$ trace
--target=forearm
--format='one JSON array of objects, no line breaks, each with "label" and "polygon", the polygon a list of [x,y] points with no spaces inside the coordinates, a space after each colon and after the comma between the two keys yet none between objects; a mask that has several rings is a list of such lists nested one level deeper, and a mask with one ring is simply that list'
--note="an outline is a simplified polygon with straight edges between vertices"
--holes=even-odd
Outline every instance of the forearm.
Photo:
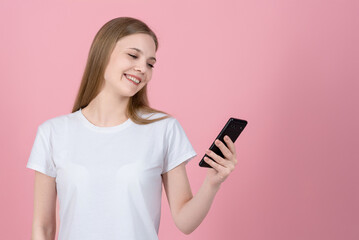
[{"label": "forearm", "polygon": [[32,235],[31,239],[34,240],[54,240],[55,238],[56,233],[56,229],[52,229],[42,228],[33,227],[32,231]]},{"label": "forearm", "polygon": [[216,187],[212,186],[208,183],[206,178],[202,185],[194,197],[183,205],[178,214],[177,223],[178,227],[186,234],[192,233],[201,223],[207,214],[211,206],[213,201],[216,194],[220,188],[220,186]]}]

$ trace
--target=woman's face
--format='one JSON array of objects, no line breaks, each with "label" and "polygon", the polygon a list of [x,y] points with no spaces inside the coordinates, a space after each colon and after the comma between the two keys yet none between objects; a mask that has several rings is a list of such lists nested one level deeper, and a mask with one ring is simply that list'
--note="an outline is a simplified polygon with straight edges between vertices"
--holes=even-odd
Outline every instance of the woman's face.
[{"label": "woman's face", "polygon": [[[118,41],[112,53],[104,74],[105,82],[104,89],[106,90],[125,97],[131,97],[137,93],[140,90],[151,80],[153,67],[156,61],[155,56],[156,50],[155,42],[149,34],[137,33],[122,38]],[[141,80],[139,83],[133,82],[128,75],[131,75],[136,78]]]}]

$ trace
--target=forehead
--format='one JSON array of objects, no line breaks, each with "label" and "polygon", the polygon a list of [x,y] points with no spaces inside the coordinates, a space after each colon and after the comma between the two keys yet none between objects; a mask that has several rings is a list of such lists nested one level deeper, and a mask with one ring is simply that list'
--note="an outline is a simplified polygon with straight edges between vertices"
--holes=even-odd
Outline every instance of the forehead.
[{"label": "forehead", "polygon": [[116,48],[124,50],[124,49],[131,48],[137,48],[143,51],[145,55],[154,56],[156,51],[155,49],[156,49],[155,43],[153,39],[150,35],[141,33],[136,33],[138,34],[134,34],[126,36],[120,39],[116,44]]}]

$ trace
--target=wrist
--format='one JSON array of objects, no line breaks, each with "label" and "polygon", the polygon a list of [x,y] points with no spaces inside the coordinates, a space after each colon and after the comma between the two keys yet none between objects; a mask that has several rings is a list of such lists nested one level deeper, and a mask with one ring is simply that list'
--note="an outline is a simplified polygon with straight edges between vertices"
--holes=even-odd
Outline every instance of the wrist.
[{"label": "wrist", "polygon": [[217,184],[219,183],[212,183],[211,180],[210,182],[208,178],[205,178],[204,184],[208,187],[206,188],[208,188],[213,191],[217,192],[220,188],[221,187],[221,183]]}]

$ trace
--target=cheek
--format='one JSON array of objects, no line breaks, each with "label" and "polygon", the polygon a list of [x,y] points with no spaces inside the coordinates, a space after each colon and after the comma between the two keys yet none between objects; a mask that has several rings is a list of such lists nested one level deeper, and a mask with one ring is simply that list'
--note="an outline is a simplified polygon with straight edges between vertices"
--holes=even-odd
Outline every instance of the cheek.
[{"label": "cheek", "polygon": [[120,64],[112,64],[107,67],[104,74],[104,78],[107,80],[114,79],[119,79],[125,76],[122,74],[125,72],[127,68],[122,63]]},{"label": "cheek", "polygon": [[109,74],[109,68],[106,68],[104,74],[104,79],[107,80],[108,80],[110,75]]},{"label": "cheek", "polygon": [[117,69],[115,68],[113,63],[109,63],[106,68],[105,71],[104,76],[106,80],[107,80],[114,77],[114,71]]},{"label": "cheek", "polygon": [[133,64],[131,60],[126,58],[120,58],[122,59],[118,59],[116,62],[116,64],[117,68],[121,69],[126,70],[129,68],[131,68]]},{"label": "cheek", "polygon": [[152,78],[152,71],[149,71],[146,78],[147,78],[147,82],[149,82]]}]

